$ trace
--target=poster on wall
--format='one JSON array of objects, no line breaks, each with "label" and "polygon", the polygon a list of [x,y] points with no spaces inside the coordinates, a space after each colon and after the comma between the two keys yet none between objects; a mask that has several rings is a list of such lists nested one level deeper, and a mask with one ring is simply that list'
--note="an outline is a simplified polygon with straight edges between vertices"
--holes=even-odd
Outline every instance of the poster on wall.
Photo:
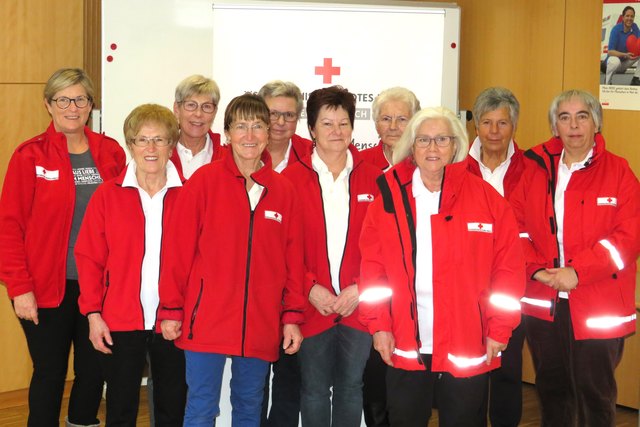
[{"label": "poster on wall", "polygon": [[636,11],[640,5],[640,0],[631,1],[615,0],[603,0],[600,60],[600,101],[604,109],[631,110],[640,111],[640,29],[635,21]]}]

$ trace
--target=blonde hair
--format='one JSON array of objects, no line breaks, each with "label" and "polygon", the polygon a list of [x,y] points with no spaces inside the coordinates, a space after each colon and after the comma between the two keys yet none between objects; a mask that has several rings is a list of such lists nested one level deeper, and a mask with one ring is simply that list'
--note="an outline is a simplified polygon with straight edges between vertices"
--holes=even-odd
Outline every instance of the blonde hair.
[{"label": "blonde hair", "polygon": [[63,68],[54,72],[49,78],[44,88],[43,94],[48,104],[51,103],[56,93],[68,87],[79,84],[83,87],[91,103],[93,103],[95,92],[93,84],[90,78],[86,72],[79,68]]},{"label": "blonde hair", "polygon": [[130,146],[133,140],[142,127],[146,124],[153,123],[164,127],[168,133],[167,137],[170,141],[170,147],[175,147],[179,138],[179,127],[177,119],[171,110],[163,106],[156,104],[143,104],[133,109],[126,118],[123,127],[123,131],[127,145]]}]

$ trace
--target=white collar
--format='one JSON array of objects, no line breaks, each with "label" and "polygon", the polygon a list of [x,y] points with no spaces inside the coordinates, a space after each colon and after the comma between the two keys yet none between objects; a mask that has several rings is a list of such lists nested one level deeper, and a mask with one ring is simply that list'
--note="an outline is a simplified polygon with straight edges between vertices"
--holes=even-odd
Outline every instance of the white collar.
[{"label": "white collar", "polygon": [[[469,155],[477,161],[481,165],[485,166],[481,159],[481,142],[478,136],[474,140],[472,145],[469,151]],[[511,159],[515,152],[515,147],[514,142],[512,139],[509,143],[507,151],[507,155],[505,159],[501,164],[501,165]]]},{"label": "white collar", "polygon": [[[167,188],[178,187],[182,186],[182,182],[179,175],[177,170],[174,164],[169,160],[166,166],[166,170],[167,180],[163,188],[163,189]],[[133,159],[128,164],[122,184],[123,187],[131,187],[141,189],[136,176],[137,165]]]},{"label": "white collar", "polygon": [[[331,173],[328,167],[318,154],[316,149],[314,149],[311,156],[312,160],[312,165],[315,170],[320,173]],[[353,167],[353,157],[350,151],[347,149],[347,155],[345,167],[341,172],[341,174],[346,171],[347,175],[352,171]]]},{"label": "white collar", "polygon": [[[203,149],[195,155],[203,153],[203,152],[210,156],[213,154],[213,144],[209,134],[208,132],[205,137],[205,145]],[[185,154],[189,155],[194,156],[191,150],[183,145],[179,140],[176,146],[176,149]]]},{"label": "white collar", "polygon": [[568,168],[564,162],[565,150],[563,149],[561,154],[560,161],[561,166],[566,168],[571,171],[579,170],[587,166],[593,155],[593,146],[583,159],[577,162],[573,162]]}]

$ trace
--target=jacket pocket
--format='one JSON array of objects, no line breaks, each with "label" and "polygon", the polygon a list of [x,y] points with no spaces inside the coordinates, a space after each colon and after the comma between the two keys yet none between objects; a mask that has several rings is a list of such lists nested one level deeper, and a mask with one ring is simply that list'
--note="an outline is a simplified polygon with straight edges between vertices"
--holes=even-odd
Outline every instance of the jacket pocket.
[{"label": "jacket pocket", "polygon": [[204,281],[205,280],[201,279],[200,287],[196,301],[195,305],[192,312],[190,322],[188,339],[193,339],[193,331],[194,325],[197,315],[203,292]]}]

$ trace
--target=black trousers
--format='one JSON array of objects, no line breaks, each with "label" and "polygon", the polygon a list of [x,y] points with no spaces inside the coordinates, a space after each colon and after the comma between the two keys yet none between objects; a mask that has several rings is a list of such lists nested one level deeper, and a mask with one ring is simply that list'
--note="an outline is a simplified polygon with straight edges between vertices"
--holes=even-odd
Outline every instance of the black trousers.
[{"label": "black trousers", "polygon": [[267,375],[265,383],[265,391],[262,412],[261,427],[296,427],[299,425],[301,376],[297,354],[289,355],[284,352],[284,349],[280,345],[280,353],[278,361],[272,364],[273,372],[273,377],[271,387],[271,407],[268,412],[270,381],[270,371]]},{"label": "black trousers", "polygon": [[363,376],[363,409],[365,422],[368,427],[390,427],[387,409],[386,392],[387,394],[386,379],[386,374],[387,366],[382,359],[379,353],[372,346],[369,358],[366,365]]},{"label": "black trousers", "polygon": [[58,308],[38,308],[39,325],[20,319],[33,365],[33,371],[29,391],[29,409],[28,426],[39,427],[58,426],[62,399],[67,372],[70,349],[73,342],[74,354],[74,379],[69,401],[68,418],[71,423],[82,425],[91,425],[99,422],[96,417],[102,395],[103,381],[96,352],[89,340],[89,329],[86,317],[80,314],[77,302],[79,294],[78,281],[67,279],[64,298]]},{"label": "black trousers", "polygon": [[486,420],[485,402],[488,384],[488,373],[466,378],[457,378],[448,373],[431,371],[431,355],[421,355],[427,371],[410,371],[389,367],[387,369],[387,402],[390,424],[394,427],[423,427],[427,425],[431,416],[433,400],[437,396],[439,415],[439,423],[440,427],[482,426]]},{"label": "black trousers", "polygon": [[489,393],[489,417],[492,427],[517,427],[520,422],[522,414],[522,353],[525,336],[525,328],[522,322],[517,328],[513,331],[506,350],[502,352],[501,361],[501,367],[490,372]]},{"label": "black trousers", "polygon": [[527,316],[525,323],[527,339],[532,355],[536,376],[536,388],[541,404],[542,426],[582,427],[595,426],[615,426],[615,420],[617,389],[614,372],[622,357],[624,342],[622,338],[608,339],[575,340],[571,321],[569,305],[567,299],[561,299],[557,305],[554,321],[550,322]]},{"label": "black trousers", "polygon": [[100,361],[107,384],[107,426],[128,426],[135,427],[139,404],[140,387],[146,355],[148,350],[153,376],[153,398],[155,423],[155,427],[174,426],[182,426],[186,400],[185,361],[183,351],[175,346],[173,342],[163,339],[162,334],[156,334],[151,331],[129,331],[127,332],[111,332],[113,343],[110,355],[99,353]]}]

